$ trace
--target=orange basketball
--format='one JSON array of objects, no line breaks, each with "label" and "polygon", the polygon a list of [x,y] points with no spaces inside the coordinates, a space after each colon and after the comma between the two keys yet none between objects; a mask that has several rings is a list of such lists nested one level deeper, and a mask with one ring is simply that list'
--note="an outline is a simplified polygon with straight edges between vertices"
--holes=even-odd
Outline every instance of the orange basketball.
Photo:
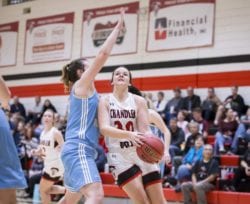
[{"label": "orange basketball", "polygon": [[143,140],[143,144],[139,147],[136,148],[137,156],[138,154],[139,158],[145,162],[150,163],[157,163],[162,159],[164,152],[164,143],[156,136],[152,134],[147,134]]}]

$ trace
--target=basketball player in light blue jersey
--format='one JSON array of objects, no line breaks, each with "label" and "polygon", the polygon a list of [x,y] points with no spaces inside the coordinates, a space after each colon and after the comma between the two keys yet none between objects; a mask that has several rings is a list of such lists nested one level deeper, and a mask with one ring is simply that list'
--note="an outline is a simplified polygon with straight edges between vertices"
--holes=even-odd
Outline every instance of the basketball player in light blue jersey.
[{"label": "basketball player in light blue jersey", "polygon": [[0,110],[0,145],[1,143],[0,152],[0,203],[7,204],[16,204],[16,189],[22,189],[26,188],[26,182],[21,166],[20,162],[11,132],[9,124],[4,111],[8,111],[9,107],[8,103],[10,98],[10,92],[5,83],[2,77],[0,75],[0,105],[1,103]]},{"label": "basketball player in light blue jersey", "polygon": [[65,139],[65,143],[63,147],[61,156],[65,170],[64,177],[64,183],[67,190],[64,198],[59,202],[70,204],[76,203],[83,195],[85,198],[85,204],[97,204],[102,203],[103,195],[103,190],[98,170],[95,163],[95,148],[98,143],[99,132],[97,126],[96,115],[97,117],[98,96],[94,86],[94,82],[95,76],[99,73],[110,54],[113,46],[115,43],[120,31],[123,29],[124,19],[124,11],[121,11],[121,17],[116,26],[104,43],[91,65],[89,65],[87,60],[80,59],[73,61],[64,67],[62,73],[62,80],[64,84],[70,91],[70,99],[68,119]]}]

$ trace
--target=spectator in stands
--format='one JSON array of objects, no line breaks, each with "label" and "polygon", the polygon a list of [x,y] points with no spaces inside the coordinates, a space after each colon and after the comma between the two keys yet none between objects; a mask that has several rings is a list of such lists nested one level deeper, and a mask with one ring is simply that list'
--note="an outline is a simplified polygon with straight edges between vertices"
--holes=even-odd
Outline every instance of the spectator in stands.
[{"label": "spectator in stands", "polygon": [[[232,147],[233,147],[232,149],[233,153],[239,153],[238,151],[239,145],[239,140],[241,140],[240,142],[242,143],[246,143],[246,141],[250,140],[250,108],[248,108],[246,114],[247,115],[242,116],[240,122],[240,123],[235,134],[235,136],[233,140]],[[243,146],[243,150],[242,148],[243,152],[245,148]],[[242,145],[244,146],[246,145]]]},{"label": "spectator in stands", "polygon": [[44,112],[48,109],[50,109],[54,111],[54,113],[57,113],[57,111],[55,107],[51,102],[49,99],[46,99],[44,102],[42,109],[42,116]]},{"label": "spectator in stands", "polygon": [[188,126],[189,128],[190,133],[191,133],[187,138],[185,145],[184,151],[185,155],[189,150],[190,148],[194,146],[195,141],[198,136],[202,134],[199,133],[199,124],[195,122],[190,122]]},{"label": "spectator in stands", "polygon": [[99,146],[96,146],[96,150],[95,161],[99,172],[104,172],[104,167],[107,162],[106,152],[105,154],[104,149],[101,145],[97,145]]},{"label": "spectator in stands", "polygon": [[242,96],[238,94],[238,86],[234,86],[231,88],[232,94],[233,95],[228,96],[225,100],[223,104],[224,105],[219,106],[218,111],[217,109],[216,117],[214,123],[216,125],[218,125],[219,121],[221,118],[226,107],[230,108],[237,113],[240,118],[245,112],[246,110],[246,108],[243,97]]},{"label": "spectator in stands", "polygon": [[192,121],[197,122],[199,125],[199,131],[203,136],[205,139],[208,135],[208,131],[209,125],[207,121],[203,119],[202,115],[202,111],[201,108],[197,107],[198,108],[194,108],[192,112],[192,119],[193,117]]},{"label": "spectator in stands", "polygon": [[192,114],[191,113],[193,109],[201,106],[201,100],[199,96],[194,94],[194,90],[190,85],[187,89],[187,95],[188,96],[184,97],[183,102],[181,106],[181,109],[186,111],[188,114]]},{"label": "spectator in stands", "polygon": [[32,149],[36,149],[38,147],[39,143],[38,139],[35,137],[34,136],[34,130],[31,123],[27,123],[25,127],[25,132],[23,137],[21,140],[21,153],[20,151],[21,159],[21,163],[24,170],[29,170],[29,169],[31,166],[32,159],[33,157],[31,151],[32,153]]},{"label": "spectator in stands", "polygon": [[181,91],[177,86],[177,88],[173,90],[174,96],[172,99],[170,99],[166,105],[165,109],[164,110],[165,118],[167,122],[167,124],[172,117],[176,117],[178,112],[179,112],[183,98],[181,96]]},{"label": "spectator in stands", "polygon": [[185,136],[183,130],[179,127],[177,125],[177,120],[176,118],[172,118],[170,119],[169,128],[171,136],[171,141],[169,151],[171,158],[172,162],[175,155],[180,155],[181,153],[181,145],[185,140]]},{"label": "spectator in stands", "polygon": [[218,106],[222,105],[222,103],[220,99],[219,99],[215,93],[215,92],[214,88],[208,88],[208,94],[205,100],[203,101],[202,106],[202,112],[203,118],[207,121],[211,123],[212,122],[215,120],[215,116],[218,108]]},{"label": "spectator in stands", "polygon": [[15,144],[17,148],[19,154],[20,150],[21,142],[22,138],[24,138],[25,130],[25,124],[24,120],[20,120],[18,123],[18,124],[13,133],[13,136]]},{"label": "spectator in stands", "polygon": [[40,122],[41,114],[43,106],[41,101],[41,97],[40,96],[36,96],[35,99],[35,103],[31,110],[29,110],[28,116],[28,120],[30,120],[34,123],[36,123],[36,124]]},{"label": "spectator in stands", "polygon": [[19,115],[20,115],[24,118],[26,119],[26,111],[24,105],[21,103],[20,102],[18,96],[14,96],[13,99],[13,105],[12,103],[10,107],[10,111],[13,115],[13,113],[19,113]]},{"label": "spectator in stands", "polygon": [[[189,149],[188,153],[185,155],[182,161],[182,165],[179,166],[176,177],[178,181],[178,182],[182,183],[188,181],[192,180],[191,179],[192,172],[191,171],[196,161],[198,161],[202,159],[203,148],[204,142],[202,135],[198,135],[195,141],[195,145]],[[179,185],[177,185],[175,189],[178,192],[182,191],[181,190],[181,186]]]},{"label": "spectator in stands", "polygon": [[185,135],[185,140],[186,140],[188,135],[190,135],[189,129],[188,126],[188,121],[186,119],[186,115],[185,111],[179,111],[177,115],[177,126],[181,128],[183,131]]},{"label": "spectator in stands", "polygon": [[233,181],[233,185],[236,189],[238,191],[245,191],[250,192],[250,140],[248,140],[247,150],[246,151],[243,157],[243,158],[240,163],[240,167],[236,169],[235,176]]},{"label": "spectator in stands", "polygon": [[235,135],[235,133],[238,127],[238,117],[236,117],[233,110],[231,109],[227,109],[225,113],[225,119],[221,120],[219,124],[219,130],[216,134],[215,147],[215,152],[216,154],[220,153],[224,153],[226,152],[225,147],[225,143],[227,147],[228,146],[231,146],[232,150],[233,149],[236,147],[232,146],[230,145],[232,145],[232,141]]},{"label": "spectator in stands", "polygon": [[231,88],[232,94],[233,95],[228,96],[225,100],[225,105],[229,103],[231,108],[236,112],[238,113],[238,116],[240,116],[244,114],[245,112],[245,105],[243,97],[239,94],[238,93],[238,86],[234,86]]},{"label": "spectator in stands", "polygon": [[182,193],[183,191],[184,203],[187,204],[192,204],[192,193],[190,192],[194,191],[196,195],[197,200],[196,204],[207,204],[206,193],[214,189],[215,187],[216,178],[219,173],[219,166],[218,162],[214,159],[213,158],[213,149],[211,145],[208,144],[204,146],[204,147],[202,160],[200,160],[196,161],[192,169],[192,181],[190,182],[184,182],[181,187]]},{"label": "spectator in stands", "polygon": [[152,97],[152,93],[142,93],[142,97],[144,97],[147,102],[148,109],[149,108],[155,110],[156,110],[156,109],[154,105]]},{"label": "spectator in stands", "polygon": [[164,111],[166,104],[166,100],[164,98],[164,93],[160,91],[160,92],[157,93],[157,99],[154,103],[155,108],[157,112],[161,115],[164,120],[165,120],[165,116]]},{"label": "spectator in stands", "polygon": [[33,196],[34,188],[35,184],[39,184],[42,176],[42,170],[44,166],[43,163],[43,159],[39,158],[41,157],[34,156],[32,160],[32,164],[30,169],[29,171],[28,186],[27,193],[28,191],[28,195],[31,199]]}]

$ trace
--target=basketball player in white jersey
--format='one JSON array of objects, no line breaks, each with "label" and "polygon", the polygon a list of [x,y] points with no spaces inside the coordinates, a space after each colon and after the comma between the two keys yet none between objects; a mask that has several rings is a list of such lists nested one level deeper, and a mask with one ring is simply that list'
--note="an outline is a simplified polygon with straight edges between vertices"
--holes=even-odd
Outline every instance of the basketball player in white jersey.
[{"label": "basketball player in white jersey", "polygon": [[[148,105],[149,119],[150,127],[153,134],[159,136],[162,140],[163,138],[165,148],[164,149],[164,155],[161,162],[160,161],[161,173],[162,178],[164,174],[165,164],[167,165],[171,160],[169,153],[169,148],[170,144],[171,136],[170,132],[166,125],[161,116],[158,112],[153,109],[150,108],[149,105]],[[143,96],[142,95],[141,91],[137,88],[135,86],[131,85],[130,87],[129,85],[129,92],[139,96]],[[149,104],[149,103],[146,98],[144,99],[148,102],[146,103]]]},{"label": "basketball player in white jersey", "polygon": [[41,156],[44,160],[44,165],[43,174],[40,183],[40,189],[41,199],[43,204],[49,204],[51,201],[50,194],[65,194],[65,187],[58,185],[53,185],[62,179],[63,174],[64,170],[62,162],[60,158],[60,149],[64,142],[63,136],[62,136],[61,132],[54,127],[54,112],[49,109],[44,112],[42,117],[42,121],[44,126],[44,130],[42,132],[40,136],[40,144],[38,149],[32,151],[33,155]]},{"label": "basketball player in white jersey", "polygon": [[128,92],[128,87],[131,83],[131,73],[124,67],[118,67],[113,73],[111,82],[113,86],[113,93],[103,97],[101,97],[99,104],[98,115],[99,125],[101,133],[106,137],[106,144],[109,150],[108,159],[109,164],[111,167],[113,175],[117,180],[118,184],[128,195],[132,199],[133,203],[140,204],[147,204],[152,203],[157,204],[161,204],[165,203],[159,171],[159,168],[157,164],[149,164],[139,159],[136,152],[136,146],[141,144],[142,135],[138,135],[137,137],[130,137],[130,133],[138,131],[144,134],[150,132],[149,126],[148,111],[146,101],[141,97]]}]

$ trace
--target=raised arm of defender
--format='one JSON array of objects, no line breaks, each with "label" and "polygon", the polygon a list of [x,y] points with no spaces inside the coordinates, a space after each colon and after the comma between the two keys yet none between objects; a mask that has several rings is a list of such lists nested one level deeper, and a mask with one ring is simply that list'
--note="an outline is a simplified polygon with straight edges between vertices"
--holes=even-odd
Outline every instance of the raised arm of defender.
[{"label": "raised arm of defender", "polygon": [[102,46],[96,57],[90,67],[85,70],[80,79],[76,84],[75,87],[75,91],[76,95],[84,95],[85,92],[86,94],[91,87],[92,89],[92,84],[95,78],[95,77],[100,71],[104,65],[110,54],[118,36],[123,26],[124,22],[124,10],[122,10],[121,13],[120,18],[116,26],[111,33]]}]

